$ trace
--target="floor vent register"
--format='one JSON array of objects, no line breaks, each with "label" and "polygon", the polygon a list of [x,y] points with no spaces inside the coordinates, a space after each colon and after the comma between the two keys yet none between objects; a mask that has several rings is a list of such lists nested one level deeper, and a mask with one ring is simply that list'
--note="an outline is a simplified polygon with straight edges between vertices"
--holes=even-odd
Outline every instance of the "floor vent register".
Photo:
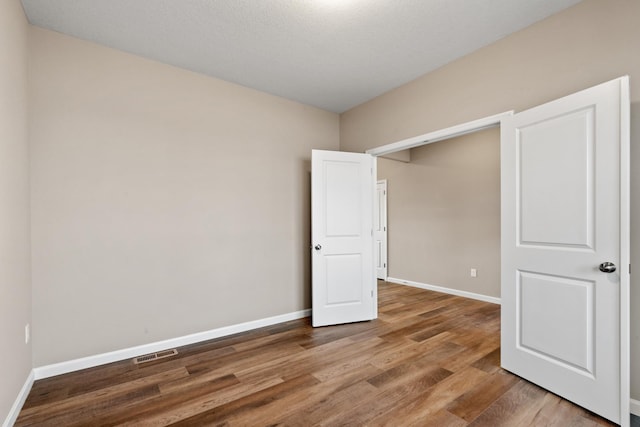
[{"label": "floor vent register", "polygon": [[169,349],[171,350],[166,350],[136,357],[133,360],[135,364],[140,364],[157,360],[173,356],[178,354],[177,349]]}]

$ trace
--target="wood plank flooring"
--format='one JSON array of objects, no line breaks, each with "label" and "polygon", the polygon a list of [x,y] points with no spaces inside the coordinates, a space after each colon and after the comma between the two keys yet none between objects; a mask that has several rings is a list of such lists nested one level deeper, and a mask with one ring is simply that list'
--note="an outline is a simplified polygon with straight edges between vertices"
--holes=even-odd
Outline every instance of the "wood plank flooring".
[{"label": "wood plank flooring", "polygon": [[608,426],[613,424],[499,368],[499,306],[449,295],[379,281],[379,319],[369,322],[313,329],[307,318],[181,348],[177,356],[140,365],[128,360],[38,381],[34,385],[15,426],[317,426],[557,426]]}]

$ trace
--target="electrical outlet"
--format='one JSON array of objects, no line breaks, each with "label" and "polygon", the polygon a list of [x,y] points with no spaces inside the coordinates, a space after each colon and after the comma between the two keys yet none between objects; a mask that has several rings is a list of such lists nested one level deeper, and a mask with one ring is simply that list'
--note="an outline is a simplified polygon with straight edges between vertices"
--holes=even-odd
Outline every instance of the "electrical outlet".
[{"label": "electrical outlet", "polygon": [[25,327],[25,344],[28,344],[30,340],[30,324],[26,324]]},{"label": "electrical outlet", "polygon": [[470,277],[474,277],[473,278],[477,277],[477,269],[473,268],[471,268],[470,271]]}]

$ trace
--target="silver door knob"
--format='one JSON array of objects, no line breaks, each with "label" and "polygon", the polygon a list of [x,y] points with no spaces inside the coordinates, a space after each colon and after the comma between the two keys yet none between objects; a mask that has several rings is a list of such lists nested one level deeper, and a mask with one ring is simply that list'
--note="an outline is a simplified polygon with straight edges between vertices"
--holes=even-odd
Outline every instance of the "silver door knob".
[{"label": "silver door knob", "polygon": [[616,271],[616,267],[614,263],[608,262],[604,262],[599,265],[599,269],[601,272],[608,273],[612,273]]},{"label": "silver door knob", "polygon": [[315,246],[315,250],[319,251],[322,247],[320,246],[322,245],[318,244]]}]

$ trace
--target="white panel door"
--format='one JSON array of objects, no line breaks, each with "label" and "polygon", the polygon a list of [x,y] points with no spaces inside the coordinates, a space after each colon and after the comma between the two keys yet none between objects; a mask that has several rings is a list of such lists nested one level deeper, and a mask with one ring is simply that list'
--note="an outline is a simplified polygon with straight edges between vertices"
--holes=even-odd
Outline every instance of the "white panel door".
[{"label": "white panel door", "polygon": [[312,150],[312,323],[314,327],[368,320],[377,317],[377,294],[373,252],[373,223],[375,180],[373,156],[366,154]]},{"label": "white panel door", "polygon": [[621,78],[511,116],[501,122],[502,238],[502,367],[617,423],[629,423],[628,411],[621,417],[621,408],[628,407],[628,381],[625,377],[628,341],[621,316],[626,310],[620,292],[628,287],[628,200],[628,139],[628,79]]},{"label": "white panel door", "polygon": [[387,180],[381,180],[377,182],[374,217],[374,250],[376,274],[378,279],[386,280],[387,276]]}]

